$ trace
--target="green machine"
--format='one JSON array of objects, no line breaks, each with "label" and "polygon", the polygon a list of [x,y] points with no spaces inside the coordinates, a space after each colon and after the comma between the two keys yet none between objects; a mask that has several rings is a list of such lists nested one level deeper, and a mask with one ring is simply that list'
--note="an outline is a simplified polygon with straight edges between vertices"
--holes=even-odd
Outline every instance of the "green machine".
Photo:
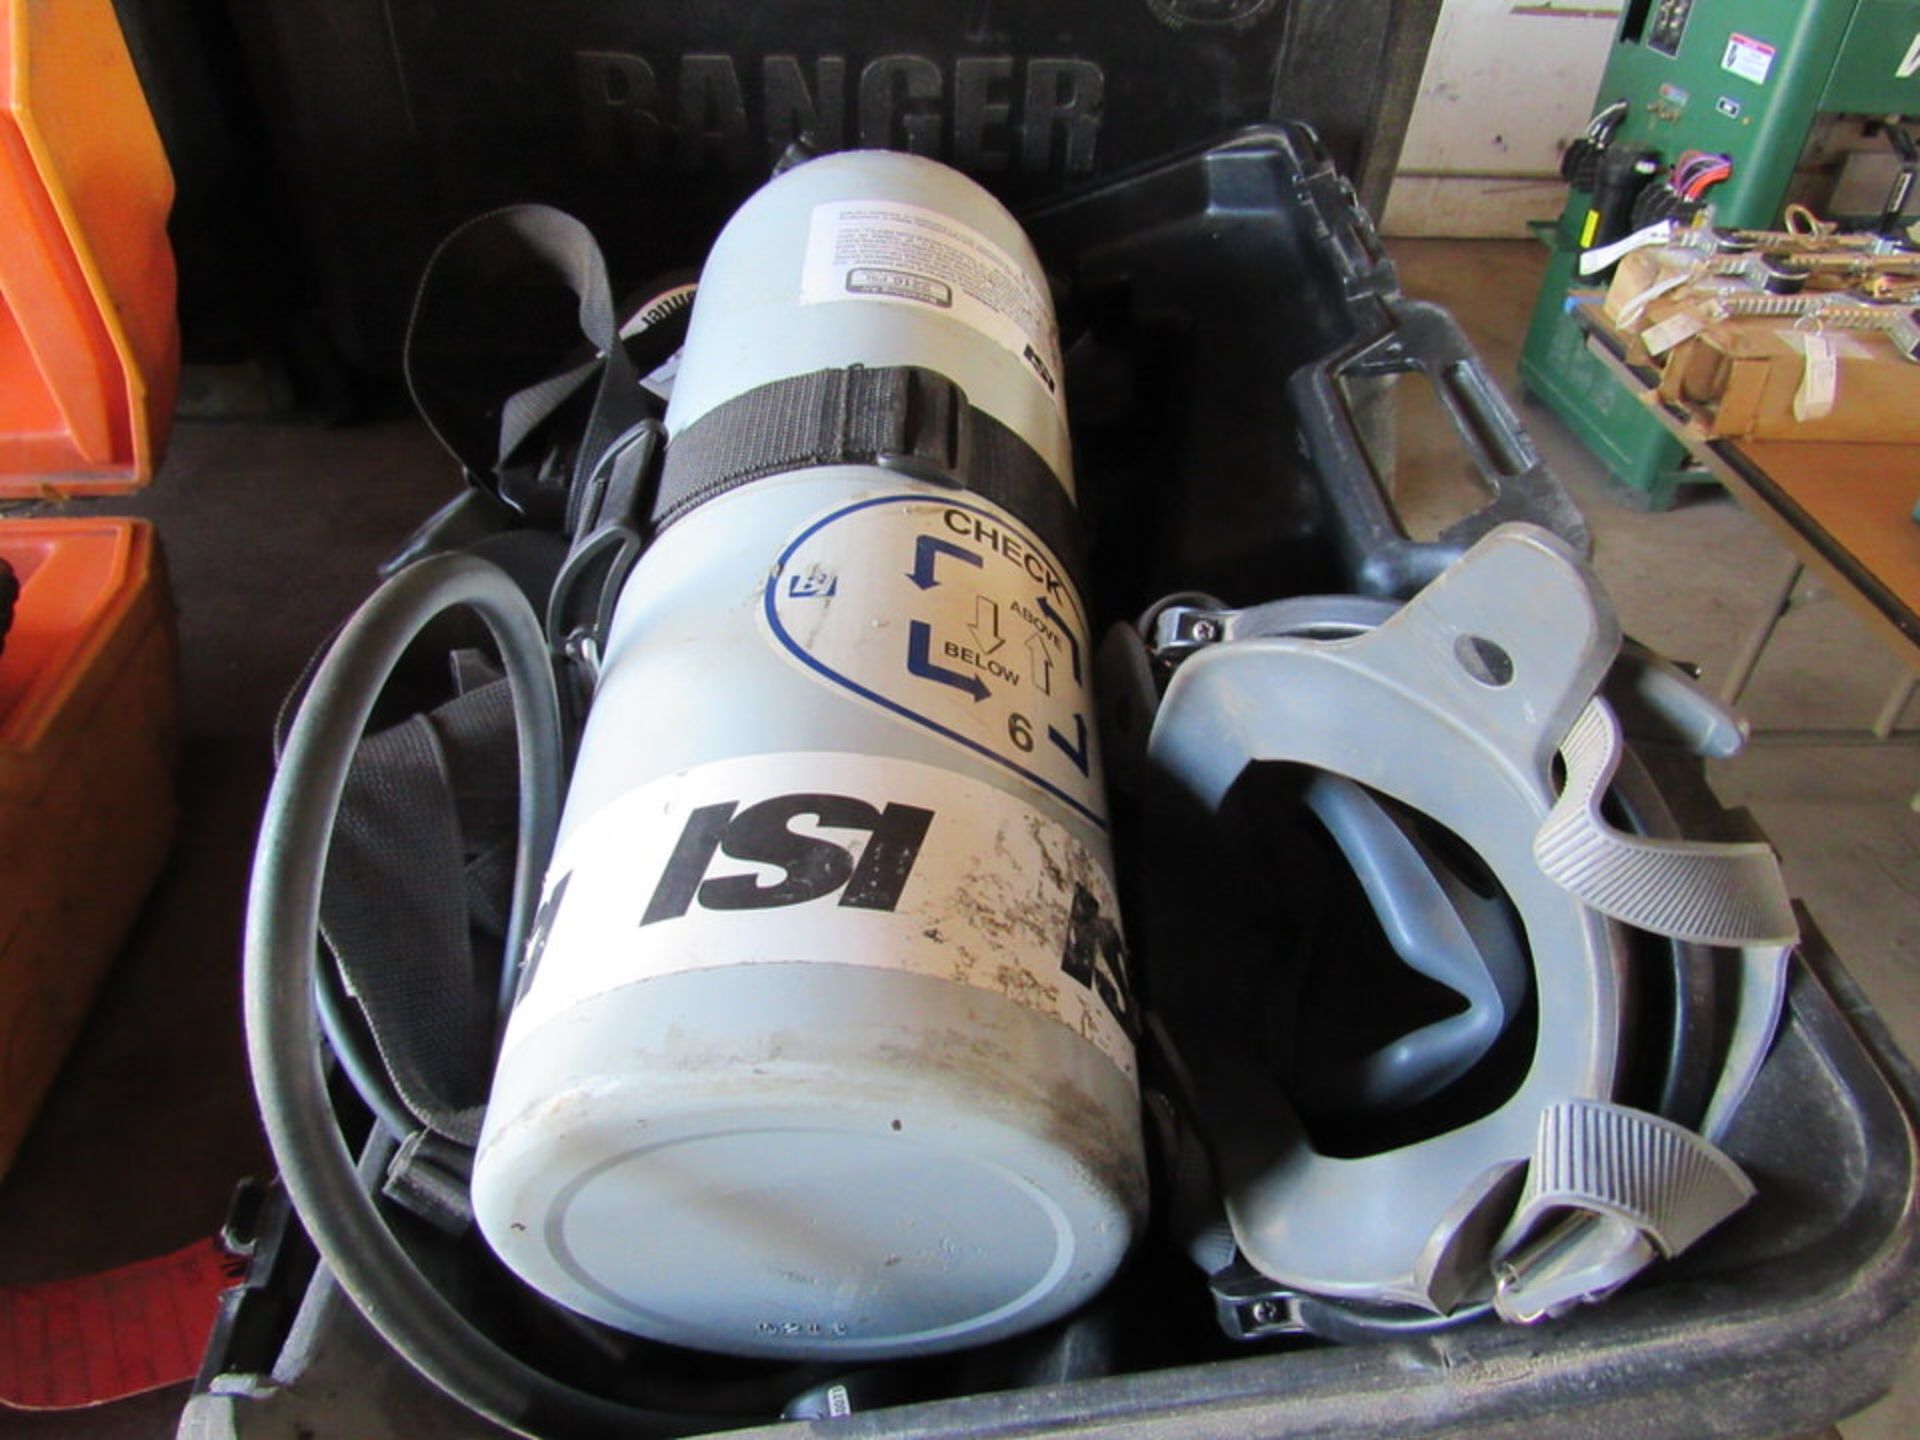
[{"label": "green machine", "polygon": [[[1652,149],[1661,178],[1692,151],[1717,158],[1709,191],[1715,224],[1731,228],[1773,228],[1792,201],[1869,229],[1916,219],[1915,152],[1904,121],[1920,117],[1920,0],[1627,0],[1595,105],[1604,145]],[[1549,405],[1603,462],[1636,502],[1655,509],[1671,506],[1678,485],[1706,477],[1682,469],[1682,447],[1590,355],[1568,300],[1580,249],[1591,240],[1596,208],[1589,165],[1548,239],[1553,251],[1519,368],[1525,389]]]}]

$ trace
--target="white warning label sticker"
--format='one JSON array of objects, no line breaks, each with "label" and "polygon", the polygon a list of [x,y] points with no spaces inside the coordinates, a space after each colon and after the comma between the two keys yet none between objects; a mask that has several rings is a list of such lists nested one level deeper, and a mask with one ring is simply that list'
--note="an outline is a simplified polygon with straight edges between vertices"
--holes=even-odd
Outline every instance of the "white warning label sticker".
[{"label": "white warning label sticker", "polygon": [[831,202],[814,207],[802,272],[800,301],[804,304],[857,300],[893,302],[945,312],[1017,355],[1058,406],[1064,406],[1058,336],[1048,296],[1013,256],[981,233],[937,211],[913,205],[876,200]]},{"label": "white warning label sticker", "polygon": [[[626,319],[619,332],[622,339],[631,339],[659,326],[691,308],[698,286],[690,282],[675,286],[655,296]],[[641,379],[640,384],[659,399],[670,401],[682,354],[678,349]]]},{"label": "white warning label sticker", "polygon": [[912,494],[867,498],[814,519],[787,545],[765,586],[763,616],[776,643],[807,670],[1022,776],[1089,819],[1104,826],[1103,789],[1089,681],[1091,657],[1087,622],[1073,587],[1047,548],[997,506],[976,500]]},{"label": "white warning label sticker", "polygon": [[797,752],[720,761],[657,779],[626,793],[580,826],[552,863],[506,1045],[584,999],[661,975],[741,964],[825,962],[906,971],[991,991],[1067,1026],[1133,1075],[1135,1013],[1109,863],[1079,842],[1064,825],[1003,790],[932,766],[893,758]]},{"label": "white warning label sticker", "polygon": [[1738,33],[1731,33],[1723,55],[1722,68],[1758,85],[1766,84],[1776,53],[1776,47]]}]

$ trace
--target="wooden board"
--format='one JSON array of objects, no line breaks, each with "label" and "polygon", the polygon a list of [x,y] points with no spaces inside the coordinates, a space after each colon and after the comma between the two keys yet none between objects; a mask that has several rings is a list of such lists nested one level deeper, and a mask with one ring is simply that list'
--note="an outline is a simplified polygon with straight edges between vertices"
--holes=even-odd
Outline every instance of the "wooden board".
[{"label": "wooden board", "polygon": [[1715,444],[1746,490],[1776,513],[1817,557],[1841,576],[1904,641],[1912,658],[1920,659],[1920,525],[1912,518],[1920,495],[1920,446],[1743,441]]},{"label": "wooden board", "polygon": [[1589,334],[1589,349],[1746,508],[1782,538],[1805,565],[1911,663],[1920,666],[1920,526],[1911,518],[1920,495],[1920,445],[1709,439],[1686,414],[1660,402],[1657,373],[1627,364],[1623,342],[1594,307],[1582,307],[1580,321]]}]

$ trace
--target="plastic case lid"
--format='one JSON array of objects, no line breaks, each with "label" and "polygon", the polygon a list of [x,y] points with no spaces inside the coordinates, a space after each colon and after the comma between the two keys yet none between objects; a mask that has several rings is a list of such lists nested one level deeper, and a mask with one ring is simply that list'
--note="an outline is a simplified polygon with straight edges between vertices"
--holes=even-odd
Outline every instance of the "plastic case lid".
[{"label": "plastic case lid", "polygon": [[48,741],[112,643],[120,618],[152,577],[156,561],[151,526],[137,519],[19,519],[0,525],[0,555],[17,573],[22,587],[14,624],[0,656],[0,797],[9,791],[16,759],[30,757]]},{"label": "plastic case lid", "polygon": [[164,227],[173,197],[172,177],[110,0],[0,0],[0,233],[8,238],[0,248],[0,497],[114,493],[142,486],[150,479],[165,442],[179,371],[174,262]]}]

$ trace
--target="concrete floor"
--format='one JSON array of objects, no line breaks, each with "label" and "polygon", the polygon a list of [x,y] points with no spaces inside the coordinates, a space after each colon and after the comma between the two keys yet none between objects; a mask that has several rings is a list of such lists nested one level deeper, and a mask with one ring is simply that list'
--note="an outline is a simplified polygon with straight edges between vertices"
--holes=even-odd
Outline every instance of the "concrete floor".
[{"label": "concrete floor", "polygon": [[[187,427],[178,432],[164,473],[147,496],[102,508],[157,517],[170,555],[183,624],[186,745],[184,841],[0,1197],[0,1283],[25,1283],[120,1265],[212,1232],[235,1179],[267,1168],[245,1083],[235,1008],[239,916],[254,820],[269,771],[273,709],[311,651],[371,583],[370,566],[454,487],[453,470],[418,426],[397,422],[343,430],[298,426]],[[1763,746],[1712,770],[1723,801],[1749,806],[1782,850],[1791,889],[1806,900],[1909,1054],[1920,1055],[1920,822],[1907,803],[1920,789],[1920,746],[1814,750]],[[1639,514],[1610,495],[1594,465],[1548,413],[1530,406],[1523,413],[1547,459],[1586,511],[1597,539],[1597,563],[1630,633],[1713,676],[1727,666],[1738,633],[1787,561],[1778,543],[1723,495],[1708,492],[1669,514]],[[1899,673],[1894,659],[1839,605],[1827,602],[1791,616],[1754,681],[1748,707],[1759,725],[1865,724]],[[1500,380],[1516,395],[1515,363],[1545,255],[1523,242],[1398,242],[1404,289],[1452,308]],[[1438,411],[1406,399],[1399,445],[1404,505],[1429,520],[1461,494],[1462,463]],[[0,1435],[125,1440],[170,1436],[183,1396],[177,1389],[93,1412],[61,1416],[0,1415]],[[1910,1366],[1900,1393],[1840,1427],[1847,1440],[1886,1440],[1920,1434],[1920,1368]]]}]

